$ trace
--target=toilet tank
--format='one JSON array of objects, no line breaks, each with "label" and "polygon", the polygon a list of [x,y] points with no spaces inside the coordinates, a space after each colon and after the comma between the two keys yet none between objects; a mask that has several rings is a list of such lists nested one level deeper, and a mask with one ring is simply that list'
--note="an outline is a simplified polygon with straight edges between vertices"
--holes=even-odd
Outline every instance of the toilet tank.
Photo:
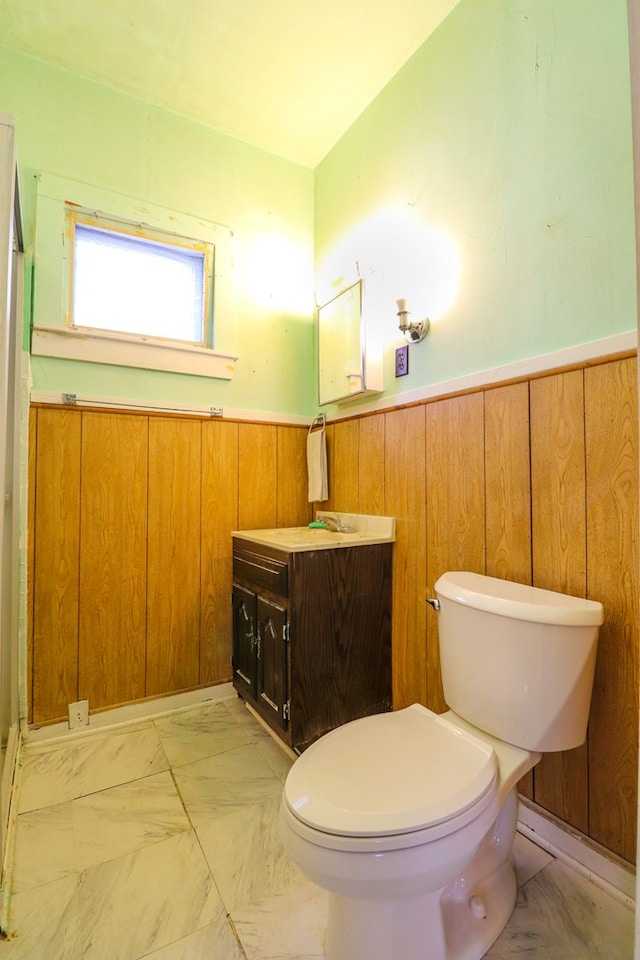
[{"label": "toilet tank", "polygon": [[451,709],[476,727],[504,741],[529,750],[545,752],[569,749],[584,743],[589,713],[599,627],[604,619],[601,603],[470,572],[447,572],[434,584],[439,605],[438,622],[441,666],[445,700]]}]

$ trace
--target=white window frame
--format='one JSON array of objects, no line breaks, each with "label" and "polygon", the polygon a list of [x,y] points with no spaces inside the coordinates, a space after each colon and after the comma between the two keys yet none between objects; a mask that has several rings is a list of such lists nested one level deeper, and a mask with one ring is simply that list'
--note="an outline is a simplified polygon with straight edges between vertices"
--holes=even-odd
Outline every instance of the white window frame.
[{"label": "white window frame", "polygon": [[[31,350],[34,355],[188,374],[227,380],[233,379],[237,357],[233,349],[235,304],[234,300],[232,234],[228,227],[181,214],[88,186],[41,174],[39,179],[35,250],[34,309]],[[171,236],[205,244],[212,252],[213,307],[209,317],[208,343],[197,344],[176,340],[74,326],[72,317],[73,237],[75,221],[92,220],[97,225],[111,221],[118,230],[121,225],[152,239]],[[211,346],[211,328],[214,332],[215,345]]]},{"label": "white window frame", "polygon": [[[162,250],[173,250],[198,254],[202,265],[202,309],[199,317],[202,335],[198,340],[166,335],[158,338],[173,343],[187,343],[193,346],[213,347],[213,298],[214,290],[213,277],[215,248],[213,244],[173,234],[109,217],[73,206],[67,206],[66,219],[72,247],[69,262],[70,271],[69,288],[71,296],[67,322],[72,328],[84,331],[96,331],[91,325],[79,323],[75,311],[77,303],[77,292],[75,288],[78,268],[77,251],[78,240],[77,227],[84,227],[110,238],[131,238],[149,242]],[[106,329],[113,333],[127,333],[146,339],[153,334],[117,328],[115,323]],[[106,328],[100,326],[102,333]]]}]

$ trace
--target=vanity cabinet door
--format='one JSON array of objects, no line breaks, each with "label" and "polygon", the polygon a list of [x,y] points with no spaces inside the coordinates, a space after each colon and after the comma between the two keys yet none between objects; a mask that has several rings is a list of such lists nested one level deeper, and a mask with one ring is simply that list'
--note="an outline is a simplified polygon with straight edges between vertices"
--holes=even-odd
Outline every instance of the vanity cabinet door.
[{"label": "vanity cabinet door", "polygon": [[256,605],[257,601],[255,593],[234,582],[232,595],[233,611],[233,654],[232,658],[233,674],[233,683],[239,693],[255,699],[257,687],[257,659],[256,655],[257,639]]},{"label": "vanity cabinet door", "polygon": [[287,607],[279,604],[272,600],[259,595],[257,601],[257,698],[259,709],[272,725],[276,724],[284,730],[288,727],[289,712],[288,695],[289,650],[288,639]]}]

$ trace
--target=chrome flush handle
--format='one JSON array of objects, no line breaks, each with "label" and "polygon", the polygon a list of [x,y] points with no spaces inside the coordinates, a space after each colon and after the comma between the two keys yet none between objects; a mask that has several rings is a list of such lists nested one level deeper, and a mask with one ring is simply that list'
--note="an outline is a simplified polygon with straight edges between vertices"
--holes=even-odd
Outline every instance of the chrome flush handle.
[{"label": "chrome flush handle", "polygon": [[440,601],[435,598],[427,598],[426,601],[437,613],[440,609]]}]

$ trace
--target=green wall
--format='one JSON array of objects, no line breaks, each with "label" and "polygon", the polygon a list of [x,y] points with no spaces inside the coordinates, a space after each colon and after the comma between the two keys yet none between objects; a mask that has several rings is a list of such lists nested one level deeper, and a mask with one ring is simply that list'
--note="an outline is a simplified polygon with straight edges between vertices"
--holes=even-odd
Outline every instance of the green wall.
[{"label": "green wall", "polygon": [[[334,286],[358,272],[368,280],[370,317],[385,339],[385,385],[389,393],[419,388],[636,329],[634,209],[626,0],[585,3],[581,0],[463,0],[387,86],[317,168],[315,182],[315,253],[318,285]],[[407,297],[416,319],[428,312],[433,323],[426,341],[410,348],[409,376],[394,379],[394,348],[402,342],[394,328],[397,297]]]},{"label": "green wall", "polygon": [[[365,277],[367,317],[383,345],[385,394],[389,397],[636,329],[635,252],[626,0],[584,4],[578,0],[463,0],[312,172],[158,108],[0,48],[0,108],[16,115],[28,238],[32,237],[35,200],[34,173],[43,171],[228,225],[234,232],[237,289],[236,344],[240,357],[233,382],[33,357],[34,388],[307,416],[316,410],[314,294],[321,303],[360,276]],[[409,376],[394,379],[394,350],[402,341],[394,323],[397,297],[406,297],[414,318],[431,317],[431,330],[425,342],[410,348]]]},{"label": "green wall", "polygon": [[233,230],[237,297],[234,347],[239,356],[233,381],[32,357],[33,389],[115,397],[163,403],[213,405],[228,408],[289,414],[309,414],[313,403],[313,262],[313,172],[126,95],[0,48],[0,109],[15,115],[27,243],[33,243],[35,210],[35,173],[44,172],[226,225]]}]

